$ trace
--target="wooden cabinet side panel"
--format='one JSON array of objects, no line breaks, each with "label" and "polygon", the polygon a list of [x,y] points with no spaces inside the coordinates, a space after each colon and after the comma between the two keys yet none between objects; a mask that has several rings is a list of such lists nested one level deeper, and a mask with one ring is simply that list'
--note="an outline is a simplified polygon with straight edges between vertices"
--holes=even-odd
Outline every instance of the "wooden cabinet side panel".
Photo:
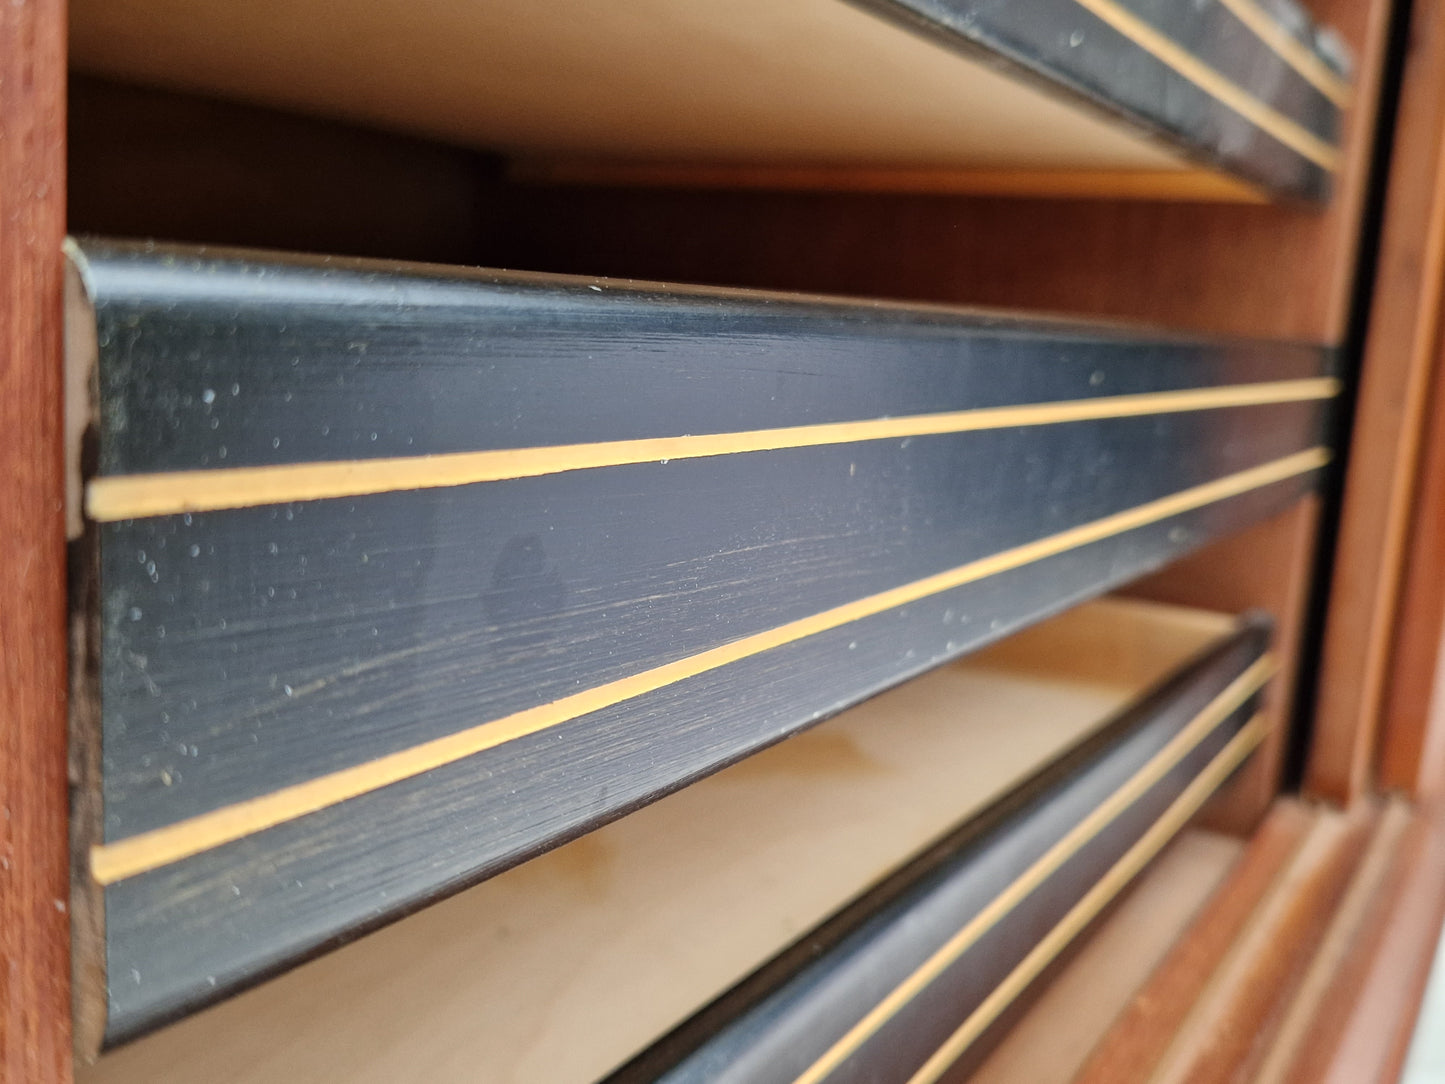
[{"label": "wooden cabinet side panel", "polygon": [[1411,509],[1413,513],[1401,577],[1399,604],[1386,675],[1380,734],[1378,771],[1380,785],[1426,799],[1437,798],[1445,781],[1445,719],[1438,708],[1442,635],[1445,631],[1445,368],[1440,365],[1440,347],[1437,343],[1433,364],[1432,386],[1426,412],[1418,486]]},{"label": "wooden cabinet side panel", "polygon": [[1434,958],[1433,948],[1445,906],[1445,836],[1438,810],[1416,809],[1394,805],[1396,819],[1404,822],[1386,857],[1386,867],[1368,893],[1351,935],[1343,944],[1322,946],[1320,962],[1328,971],[1327,985],[1299,1041],[1295,1057],[1287,1072],[1267,1081],[1272,1084],[1390,1084],[1399,1080]]},{"label": "wooden cabinet side panel", "polygon": [[59,0],[14,0],[0,7],[0,478],[4,478],[0,522],[5,551],[0,560],[0,784],[0,947],[5,969],[0,988],[0,1079],[38,1084],[70,1080],[67,888],[65,666],[65,560],[61,436],[61,244],[64,226],[64,3]]},{"label": "wooden cabinet side panel", "polygon": [[1216,967],[1247,928],[1254,914],[1276,889],[1280,871],[1292,865],[1319,818],[1316,811],[1293,802],[1281,802],[1272,809],[1229,874],[1121,1014],[1099,1040],[1073,1080],[1075,1084],[1101,1084],[1145,1075],[1159,1064],[1205,989]]},{"label": "wooden cabinet side panel", "polygon": [[1438,0],[1423,0],[1413,9],[1376,275],[1354,425],[1321,664],[1317,715],[1306,777],[1309,792],[1344,802],[1362,793],[1369,784],[1397,614],[1411,518],[1445,274],[1445,142],[1440,138],[1445,119],[1445,23]]}]

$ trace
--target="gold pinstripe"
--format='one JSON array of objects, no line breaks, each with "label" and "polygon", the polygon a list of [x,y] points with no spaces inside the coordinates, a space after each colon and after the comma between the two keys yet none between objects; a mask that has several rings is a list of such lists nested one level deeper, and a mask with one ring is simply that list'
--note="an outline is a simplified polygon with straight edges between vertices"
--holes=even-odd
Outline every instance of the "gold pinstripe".
[{"label": "gold pinstripe", "polygon": [[99,883],[110,883],[174,862],[509,742],[771,649],[1012,569],[1319,469],[1331,459],[1327,448],[1313,448],[1140,505],[879,593],[557,700],[157,829],[91,848],[91,872]]}]

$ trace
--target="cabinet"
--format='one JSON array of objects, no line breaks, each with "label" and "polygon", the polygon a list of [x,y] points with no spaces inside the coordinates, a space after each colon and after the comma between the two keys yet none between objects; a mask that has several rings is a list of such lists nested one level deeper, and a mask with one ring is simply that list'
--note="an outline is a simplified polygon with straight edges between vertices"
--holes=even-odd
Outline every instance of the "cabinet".
[{"label": "cabinet", "polygon": [[[271,22],[263,11],[169,11],[161,4],[76,9],[77,56],[92,69],[136,79],[164,78],[215,92],[238,93],[299,109],[346,110],[349,117],[456,138],[464,125],[512,154],[506,174],[497,163],[435,145],[390,143],[388,137],[180,98],[82,79],[73,86],[73,225],[105,232],[171,233],[178,240],[247,241],[299,247],[335,229],[329,250],[408,256],[442,255],[459,262],[488,251],[501,263],[524,261],[539,270],[599,273],[924,301],[1003,304],[1020,311],[1050,310],[1151,322],[1198,336],[1297,341],[1342,350],[1347,358],[1364,343],[1366,362],[1352,447],[1350,487],[1340,525],[1339,572],[1323,640],[1306,619],[1321,505],[1315,497],[1284,501],[1246,532],[1227,522],[1179,543],[1182,549],[1210,536],[1217,540],[1129,590],[1152,598],[1236,611],[1259,606],[1274,614],[1281,670],[1267,706],[1272,723],[1260,752],[1209,815],[1211,825],[1241,833],[1253,832],[1268,808],[1275,806],[1248,854],[1286,837],[1298,845],[1290,858],[1336,888],[1318,894],[1318,926],[1300,925],[1290,963],[1267,988],[1277,999],[1289,1042],[1313,1025],[1305,1009],[1336,1004],[1321,993],[1319,944],[1359,946],[1370,939],[1345,935],[1378,928],[1358,917],[1393,907],[1389,886],[1410,876],[1433,877],[1431,862],[1405,863],[1405,856],[1434,846],[1424,815],[1393,810],[1377,816],[1365,798],[1379,705],[1391,656],[1388,648],[1408,544],[1427,554],[1431,535],[1424,524],[1411,536],[1416,478],[1416,459],[1433,447],[1426,424],[1433,327],[1424,317],[1438,259],[1428,229],[1423,260],[1396,253],[1417,243],[1421,208],[1403,208],[1395,190],[1430,207],[1420,176],[1433,177],[1433,164],[1416,164],[1414,137],[1433,144],[1439,134],[1416,114],[1428,110],[1434,53],[1430,22],[1416,13],[1415,29],[1425,43],[1406,64],[1400,108],[1386,114],[1400,119],[1401,142],[1391,165],[1391,200],[1384,201],[1379,306],[1405,306],[1414,331],[1414,352],[1392,350],[1400,323],[1384,319],[1368,326],[1349,320],[1354,291],[1364,288],[1357,242],[1379,203],[1367,199],[1373,107],[1380,98],[1389,13],[1382,4],[1317,11],[1340,30],[1357,59],[1354,99],[1339,152],[1330,147],[1332,106],[1323,106],[1325,121],[1306,111],[1299,124],[1316,142],[1258,112],[1225,125],[1208,120],[1219,99],[1199,102],[1200,78],[1183,77],[1191,88],[1170,83],[1198,52],[1173,59],[1175,76],[1113,86],[1112,120],[1096,118],[1097,100],[1078,113],[1080,86],[1094,95],[1114,70],[1094,43],[1141,18],[1118,5],[1098,3],[1067,8],[1079,25],[1049,39],[1046,63],[1015,49],[1009,64],[1044,66],[1022,82],[1003,80],[990,68],[968,60],[971,102],[984,84],[997,116],[1016,106],[1031,122],[1011,133],[983,124],[970,134],[973,164],[998,151],[983,167],[941,160],[934,140],[947,116],[935,115],[905,131],[888,111],[926,85],[960,61],[930,41],[881,22],[900,58],[890,70],[901,87],[863,79],[846,81],[853,101],[829,100],[827,92],[842,85],[825,61],[857,66],[846,47],[857,20],[877,16],[838,5],[799,5],[804,14],[824,14],[827,34],[782,52],[786,87],[798,87],[797,101],[774,102],[767,116],[787,118],[796,106],[803,127],[740,126],[725,119],[756,109],[756,101],[726,94],[741,84],[736,79],[720,79],[695,110],[658,109],[650,68],[631,66],[641,82],[610,88],[582,67],[573,83],[556,83],[558,94],[573,94],[553,116],[565,119],[592,104],[589,125],[550,127],[533,113],[536,89],[516,97],[520,113],[496,116],[464,115],[441,107],[457,90],[446,83],[460,68],[405,66],[411,39],[389,40],[356,11],[345,24],[357,50],[378,49],[395,64],[353,65],[345,50],[324,49],[328,21],[303,8],[292,22]],[[16,63],[26,64],[27,78],[9,83],[25,124],[49,116],[50,136],[8,141],[6,167],[41,179],[5,189],[35,193],[19,213],[51,215],[33,229],[11,232],[7,243],[23,247],[5,266],[16,283],[32,284],[6,315],[6,324],[17,355],[50,360],[43,380],[58,380],[60,289],[59,226],[62,167],[57,160],[61,72],[58,48],[27,36],[35,26],[58,36],[56,11],[18,6],[5,17],[15,20]],[[58,737],[43,692],[59,687],[58,610],[30,588],[17,592],[27,600],[8,620],[34,622],[6,635],[7,652],[14,643],[16,716],[35,722],[14,728],[16,746],[5,764],[17,779],[47,779],[49,792],[28,781],[16,838],[26,849],[25,876],[56,875]],[[13,426],[19,495],[11,513],[29,509],[16,528],[37,557],[7,566],[7,575],[29,578],[48,568],[51,593],[60,596],[56,502],[62,478],[56,456],[38,457],[35,449],[62,446],[52,411]],[[26,909],[25,929],[50,932],[26,936],[24,960],[32,960],[37,992],[23,999],[35,1026],[51,1036],[69,1011],[54,1005],[55,958],[42,955],[62,944],[66,913],[41,891],[21,887],[5,897]],[[1309,696],[1293,727],[1288,724],[1302,662],[1306,689],[1320,688],[1305,776],[1307,793],[1357,801],[1350,814],[1326,814],[1277,803],[1291,736],[1309,733]],[[205,155],[219,165],[210,192],[254,193],[261,182],[287,188],[288,212],[221,214],[205,199],[187,207],[185,193],[206,192]],[[1331,54],[1310,41],[1307,79],[1295,64],[1272,85],[1287,104],[1295,90],[1317,104],[1342,98],[1340,71],[1320,59]],[[675,68],[682,56],[706,85],[707,59],[676,47],[716,39],[685,33],[651,8],[649,26],[674,30],[669,46],[642,57],[656,66]],[[965,47],[1002,50],[1012,34],[1050,24],[1027,20],[1011,29],[1005,12],[981,8]],[[846,141],[872,124],[874,132],[894,129],[906,152],[880,164]],[[1429,597],[1406,591],[1406,617],[1427,631],[1439,621]],[[1391,715],[1385,729],[1386,749],[1397,751],[1430,732],[1424,725],[1396,726]],[[536,60],[524,51],[514,68],[488,68],[477,75],[521,84]],[[213,64],[215,53],[197,50],[187,35],[237,44],[227,64]],[[237,147],[283,149],[289,124],[289,143],[304,163],[236,153]],[[887,15],[906,21],[941,19],[928,5],[890,5]],[[285,69],[265,61],[283,47],[271,36],[279,32],[292,49],[314,49]],[[1389,770],[1408,783],[1423,760],[1392,751]],[[1112,577],[1095,578],[1091,589],[1128,578],[1156,561],[1123,562]],[[1299,36],[1266,42],[1274,64],[1302,48]],[[223,140],[184,126],[195,122],[236,121]],[[1038,80],[1072,84],[1070,108],[1036,86]],[[112,190],[128,168],[149,180],[118,199]],[[1323,194],[1323,173],[1334,173],[1333,194],[1323,209],[1293,200]],[[1401,426],[1390,420],[1388,405],[1402,387],[1409,408]],[[441,229],[413,216],[417,206],[450,211]],[[1255,902],[1285,910],[1294,905],[1276,885]],[[1373,981],[1372,959],[1347,955],[1361,984]],[[1123,109],[1133,127],[1118,127],[1119,101],[1143,85],[1138,102]],[[480,16],[526,27],[525,16],[501,8]],[[1215,19],[1240,18],[1237,9],[1259,14],[1252,5],[1221,3]],[[1264,154],[1253,143],[1263,117],[1275,150]],[[1210,71],[1239,62],[1244,52],[1229,49],[1211,61]],[[1238,439],[1220,445],[1236,452],[1263,429],[1244,426]],[[32,402],[58,402],[58,388],[46,384],[30,394]],[[390,92],[361,93],[360,67]],[[434,36],[420,55],[445,55],[445,41]],[[1276,1045],[1278,1064],[1288,1067],[1297,1048]],[[623,28],[608,40],[618,49],[637,39]],[[40,1044],[26,1042],[15,1057],[42,1057]],[[692,775],[745,750],[741,747],[691,769]],[[1063,143],[1043,138],[1052,124],[1067,129]],[[1434,912],[1426,911],[1412,928],[1422,937]],[[540,30],[542,40],[556,40],[567,25]],[[863,685],[835,699],[841,704],[871,690]],[[1132,1041],[1149,1030],[1134,1026],[1115,1043]],[[637,123],[638,101],[652,108],[647,124]],[[629,134],[637,140],[619,157],[617,140]],[[1339,512],[1327,499],[1324,519],[1333,525]],[[1218,1007],[1215,1022],[1240,1009],[1231,1004]],[[584,40],[573,60],[599,44],[596,38]],[[1364,902],[1337,911],[1335,903],[1357,896]],[[1220,892],[1245,893],[1233,876]],[[767,25],[767,13],[755,13],[747,26]],[[425,33],[454,26],[439,16]],[[1158,457],[1180,462],[1188,457],[1176,449]],[[584,137],[611,133],[600,148]],[[157,163],[176,171],[162,184]],[[420,192],[427,198],[408,207],[407,195]],[[617,799],[617,811],[645,795]],[[770,87],[764,64],[756,86]],[[1264,188],[1284,195],[1262,203]],[[748,57],[748,41],[729,43]],[[801,76],[790,58],[806,57]],[[45,990],[53,996],[49,1009],[41,1009]],[[7,1035],[42,1034],[9,1027]],[[1255,77],[1247,63],[1237,79]],[[670,782],[681,782],[690,772],[682,769]],[[408,173],[417,160],[430,168]],[[1103,1045],[1097,1058],[1116,1057]],[[1179,950],[1197,942],[1191,932]],[[799,142],[804,129],[816,142]],[[1049,159],[1062,144],[1068,154]],[[846,669],[831,681],[847,681]]]}]

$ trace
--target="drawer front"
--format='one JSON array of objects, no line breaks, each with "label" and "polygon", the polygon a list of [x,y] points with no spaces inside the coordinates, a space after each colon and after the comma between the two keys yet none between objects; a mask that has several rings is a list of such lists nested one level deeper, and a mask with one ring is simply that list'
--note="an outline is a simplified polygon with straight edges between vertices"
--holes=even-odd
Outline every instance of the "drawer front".
[{"label": "drawer front", "polygon": [[1226,778],[1247,758],[1265,733],[1256,714],[1260,693],[1272,670],[1266,627],[1247,627],[1166,682],[1071,757],[1049,769],[823,927],[811,933],[786,955],[619,1072],[608,1084],[661,1080],[669,1084],[840,1084],[848,1082],[923,1084],[943,1078],[956,1079],[982,1061],[1033,987]]},{"label": "drawer front", "polygon": [[97,1007],[87,1029],[115,1043],[564,841],[884,689],[1282,508],[1319,479],[1337,384],[1328,352],[1299,344],[1202,341],[970,312],[462,271],[90,244],[76,248],[71,353],[94,364],[77,633],[78,836],[81,969]]}]

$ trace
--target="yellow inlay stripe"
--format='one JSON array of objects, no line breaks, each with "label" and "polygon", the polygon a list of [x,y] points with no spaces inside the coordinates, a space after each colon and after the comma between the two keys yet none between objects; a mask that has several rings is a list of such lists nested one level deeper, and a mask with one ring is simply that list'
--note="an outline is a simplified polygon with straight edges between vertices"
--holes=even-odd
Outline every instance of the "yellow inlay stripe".
[{"label": "yellow inlay stripe", "polygon": [[1038,944],[911,1078],[907,1084],[934,1084],[1007,1007],[1113,899],[1173,837],[1226,778],[1242,763],[1264,738],[1268,730],[1262,717],[1257,717],[1244,727],[1170,806],[1163,816],[1141,837]]},{"label": "yellow inlay stripe", "polygon": [[1014,908],[1120,814],[1157,783],[1264,684],[1277,668],[1270,656],[1261,657],[1227,687],[1127,781],[1067,833],[925,961],[796,1079],[795,1084],[820,1084]]},{"label": "yellow inlay stripe", "polygon": [[1330,461],[1329,449],[1317,447],[1187,489],[901,586],[760,632],[667,664],[360,764],[112,843],[93,846],[90,857],[92,874],[103,885],[154,869],[512,741],[763,652],[945,591],[1321,468]]},{"label": "yellow inlay stripe", "polygon": [[1302,156],[1331,172],[1338,168],[1340,156],[1337,148],[1257,99],[1143,20],[1111,0],[1073,0],[1078,4],[1225,105]]},{"label": "yellow inlay stripe", "polygon": [[129,475],[92,479],[86,490],[86,513],[92,520],[105,521],[462,485],[629,464],[994,429],[1324,399],[1339,395],[1340,383],[1336,378],[1320,377],[1157,393],[1150,393],[737,432],[419,456]]},{"label": "yellow inlay stripe", "polygon": [[1221,4],[1306,80],[1337,105],[1344,107],[1349,104],[1352,94],[1350,83],[1331,68],[1306,45],[1288,32],[1253,0],[1220,0]]}]

